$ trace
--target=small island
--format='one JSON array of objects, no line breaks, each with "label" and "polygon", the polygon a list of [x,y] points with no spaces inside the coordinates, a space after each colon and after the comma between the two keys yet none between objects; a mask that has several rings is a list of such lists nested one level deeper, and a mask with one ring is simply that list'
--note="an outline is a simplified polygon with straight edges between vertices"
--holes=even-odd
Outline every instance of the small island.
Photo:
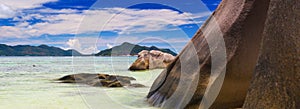
[{"label": "small island", "polygon": [[0,44],[0,56],[81,56],[82,54],[77,51],[72,49],[68,50],[64,50],[60,48],[56,47],[54,47],[46,45],[35,46],[27,45],[21,45],[11,46],[3,44]]},{"label": "small island", "polygon": [[149,50],[147,51],[155,50],[170,54],[174,56],[175,56],[178,54],[169,49],[165,49],[159,48],[155,46],[148,47],[139,45],[132,44],[127,42],[125,42],[120,45],[113,47],[112,48],[103,50],[98,53],[94,54],[85,54],[81,53],[76,50],[73,49],[65,50],[62,49],[57,47],[45,45],[45,44],[37,46],[25,45],[19,45],[13,46],[2,44],[0,44],[0,56],[137,56],[139,52],[143,51],[144,50]]},{"label": "small island", "polygon": [[150,51],[153,50],[162,51],[160,52],[168,53],[174,56],[175,56],[178,54],[174,52],[169,49],[162,49],[155,46],[148,47],[144,46],[137,45],[126,42],[125,42],[120,45],[113,47],[112,48],[103,50],[96,54],[94,55],[97,56],[128,56],[128,55],[130,56],[139,55],[137,54],[144,50]]}]

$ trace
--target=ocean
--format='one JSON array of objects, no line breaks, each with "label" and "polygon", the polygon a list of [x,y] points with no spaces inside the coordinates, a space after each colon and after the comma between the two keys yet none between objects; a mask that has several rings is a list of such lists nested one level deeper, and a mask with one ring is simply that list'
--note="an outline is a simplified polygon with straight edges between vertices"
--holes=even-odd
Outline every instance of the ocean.
[{"label": "ocean", "polygon": [[[133,72],[127,70],[136,57],[0,57],[0,109],[156,109],[148,105],[145,98],[153,82],[163,69],[161,69]],[[148,87],[143,88],[130,88],[126,87],[122,88],[110,88],[94,87],[78,84],[71,84],[59,83],[53,80],[69,74],[75,74],[77,73],[98,73],[131,76],[137,79],[136,83],[142,84]]]}]

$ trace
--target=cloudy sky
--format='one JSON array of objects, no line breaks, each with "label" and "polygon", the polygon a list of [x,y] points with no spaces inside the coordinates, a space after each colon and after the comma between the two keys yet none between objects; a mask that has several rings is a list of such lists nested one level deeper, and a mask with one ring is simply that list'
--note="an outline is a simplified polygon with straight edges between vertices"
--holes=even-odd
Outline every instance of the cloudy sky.
[{"label": "cloudy sky", "polygon": [[35,45],[33,46],[44,44],[65,49],[75,49],[86,54],[93,53],[122,43],[127,42],[148,46],[154,45],[163,48],[170,48],[175,51],[179,52],[207,18],[220,2],[220,0],[185,0],[183,1],[169,0],[87,0],[0,0],[0,44],[17,45]]}]

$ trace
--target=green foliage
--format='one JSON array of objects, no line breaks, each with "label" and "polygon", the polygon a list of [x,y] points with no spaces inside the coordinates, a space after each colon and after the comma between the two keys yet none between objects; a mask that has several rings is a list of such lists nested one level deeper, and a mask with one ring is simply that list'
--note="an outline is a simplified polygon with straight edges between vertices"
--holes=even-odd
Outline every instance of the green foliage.
[{"label": "green foliage", "polygon": [[[55,47],[53,47],[45,45],[35,46],[25,45],[9,46],[4,44],[0,44],[0,56],[83,56],[82,54],[75,50],[65,50]],[[174,56],[178,55],[169,49],[160,49],[154,46],[149,47],[131,44],[131,43],[126,42],[118,46],[116,46],[110,49],[103,50],[96,54],[94,55],[97,56],[113,56],[132,55],[136,55],[143,50],[149,50],[147,51],[153,50],[157,50],[174,55]],[[85,56],[90,56],[88,55],[87,55]]]},{"label": "green foliage", "polygon": [[178,55],[169,49],[160,49],[154,46],[148,47],[144,46],[136,45],[126,42],[124,42],[124,43],[118,46],[116,46],[112,48],[103,50],[96,54],[94,55],[99,56],[114,56],[131,55],[136,55],[143,50],[148,50],[148,51],[152,50],[156,50],[171,54],[175,56]]},{"label": "green foliage", "polygon": [[0,44],[0,56],[66,56],[81,55],[80,53],[75,50],[65,50],[55,47],[51,47],[46,45],[34,46],[24,45],[10,46],[2,44]]}]

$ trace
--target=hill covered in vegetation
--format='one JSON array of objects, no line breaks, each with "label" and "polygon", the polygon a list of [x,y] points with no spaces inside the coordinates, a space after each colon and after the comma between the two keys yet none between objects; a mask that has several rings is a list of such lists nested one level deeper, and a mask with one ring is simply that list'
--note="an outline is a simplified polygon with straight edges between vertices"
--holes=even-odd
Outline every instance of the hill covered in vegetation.
[{"label": "hill covered in vegetation", "polygon": [[152,50],[156,50],[171,54],[174,56],[178,55],[177,54],[169,49],[161,49],[154,46],[149,47],[137,45],[126,42],[123,43],[123,44],[113,47],[112,48],[103,50],[96,54],[94,55],[99,56],[119,56],[132,55],[136,55],[143,50],[148,50],[148,51]]},{"label": "hill covered in vegetation", "polygon": [[36,46],[24,45],[11,46],[3,44],[0,44],[0,56],[79,56],[82,54],[75,50],[64,50],[60,48],[54,47],[49,46],[45,45]]}]

